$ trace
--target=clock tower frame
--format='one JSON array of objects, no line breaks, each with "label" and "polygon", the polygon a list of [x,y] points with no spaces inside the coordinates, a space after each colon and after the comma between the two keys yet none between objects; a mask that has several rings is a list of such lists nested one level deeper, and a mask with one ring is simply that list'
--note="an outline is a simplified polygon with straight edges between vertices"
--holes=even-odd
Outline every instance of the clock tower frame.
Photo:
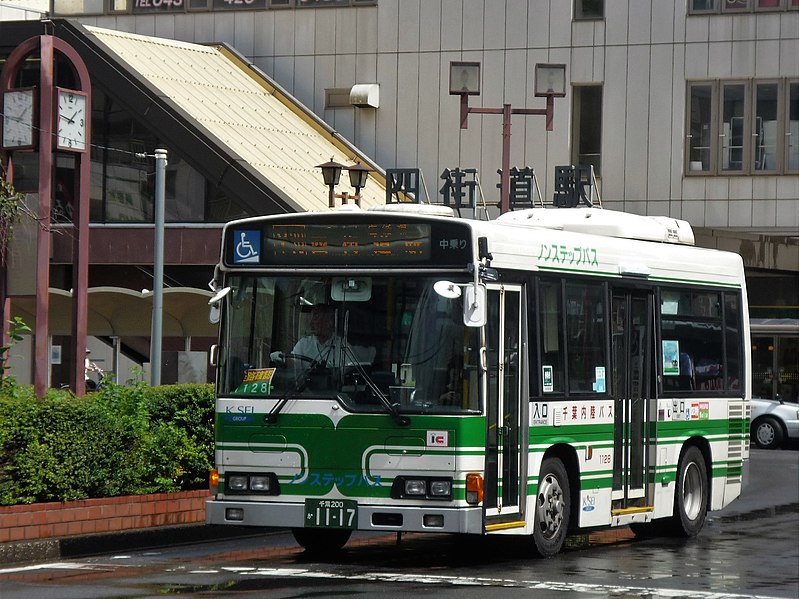
[{"label": "clock tower frame", "polygon": [[[34,346],[34,384],[37,397],[43,397],[49,386],[50,373],[49,312],[50,261],[50,225],[53,188],[52,175],[56,152],[69,151],[75,156],[77,185],[76,203],[73,213],[73,303],[70,372],[70,388],[79,397],[86,392],[84,366],[88,321],[88,290],[90,179],[91,101],[91,82],[86,65],[75,49],[63,40],[52,35],[41,35],[29,38],[12,51],[0,75],[0,92],[13,91],[18,74],[28,57],[38,52],[40,60],[40,77],[38,89],[33,93],[38,95],[38,143],[39,159],[37,256],[36,293],[36,316]],[[57,93],[73,91],[85,99],[84,144],[69,148],[57,143],[59,113],[57,103]],[[78,89],[70,90],[55,87],[55,52],[61,54],[74,73]],[[5,266],[3,264],[0,285],[0,299],[3,315],[3,342],[7,341],[8,331],[7,324],[11,315],[10,299],[7,295]],[[14,152],[19,150],[2,148],[0,155],[5,163],[8,179],[13,181]]]}]

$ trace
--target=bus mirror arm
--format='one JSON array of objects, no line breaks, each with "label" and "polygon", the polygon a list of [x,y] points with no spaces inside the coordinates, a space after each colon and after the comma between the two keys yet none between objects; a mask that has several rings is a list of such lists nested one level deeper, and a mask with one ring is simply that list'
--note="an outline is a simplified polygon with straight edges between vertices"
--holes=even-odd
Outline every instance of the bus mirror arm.
[{"label": "bus mirror arm", "polygon": [[489,267],[479,263],[476,270],[474,264],[468,264],[467,267],[468,272],[474,275],[476,285],[479,281],[486,282],[492,282],[500,280],[498,271],[494,268]]},{"label": "bus mirror arm", "polygon": [[218,365],[219,348],[218,344],[213,344],[210,349],[209,356],[209,363],[212,367],[216,368]]}]

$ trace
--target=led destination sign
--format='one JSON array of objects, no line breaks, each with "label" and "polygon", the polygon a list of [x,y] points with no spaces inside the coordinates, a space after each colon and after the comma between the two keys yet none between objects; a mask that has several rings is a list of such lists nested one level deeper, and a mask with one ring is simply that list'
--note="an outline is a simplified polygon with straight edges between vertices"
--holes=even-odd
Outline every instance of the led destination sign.
[{"label": "led destination sign", "polygon": [[264,223],[261,227],[251,221],[245,227],[228,229],[225,263],[234,266],[279,265],[304,266],[343,265],[448,265],[463,267],[471,260],[470,229],[456,223],[383,222],[357,223],[328,222],[324,223],[280,222]]}]

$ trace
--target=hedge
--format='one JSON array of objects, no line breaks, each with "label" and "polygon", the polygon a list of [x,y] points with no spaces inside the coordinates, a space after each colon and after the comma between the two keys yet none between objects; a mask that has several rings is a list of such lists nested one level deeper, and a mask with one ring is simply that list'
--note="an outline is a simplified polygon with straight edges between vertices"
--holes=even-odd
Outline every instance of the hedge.
[{"label": "hedge", "polygon": [[142,383],[125,386],[109,383],[98,391],[79,398],[66,391],[52,390],[41,400],[35,398],[32,388],[13,385],[0,389],[0,505],[56,501],[201,489],[207,486],[208,472],[213,462],[213,424],[214,408],[212,385],[178,385],[150,387]]}]

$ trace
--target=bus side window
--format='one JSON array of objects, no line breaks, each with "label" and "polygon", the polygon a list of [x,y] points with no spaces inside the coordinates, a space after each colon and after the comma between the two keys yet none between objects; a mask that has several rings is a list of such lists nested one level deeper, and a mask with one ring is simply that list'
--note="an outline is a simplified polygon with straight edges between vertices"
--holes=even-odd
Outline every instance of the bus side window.
[{"label": "bus side window", "polygon": [[[661,332],[664,344],[669,343],[679,348],[679,369],[668,371],[664,364],[663,391],[684,392],[733,391],[738,387],[737,378],[738,365],[736,327],[731,325],[739,319],[736,307],[738,301],[726,302],[727,315],[726,322],[722,321],[722,293],[715,291],[665,291],[661,293]],[[725,332],[728,348],[727,365],[724,361]],[[674,309],[674,298],[680,296],[679,311]],[[727,366],[733,366],[736,376],[727,374]]]},{"label": "bus side window", "polygon": [[543,372],[541,373],[543,393],[562,393],[564,389],[563,373],[564,369],[564,359],[562,349],[562,324],[563,324],[560,280],[554,281],[542,281],[539,290],[540,315],[542,354],[541,364]]}]

